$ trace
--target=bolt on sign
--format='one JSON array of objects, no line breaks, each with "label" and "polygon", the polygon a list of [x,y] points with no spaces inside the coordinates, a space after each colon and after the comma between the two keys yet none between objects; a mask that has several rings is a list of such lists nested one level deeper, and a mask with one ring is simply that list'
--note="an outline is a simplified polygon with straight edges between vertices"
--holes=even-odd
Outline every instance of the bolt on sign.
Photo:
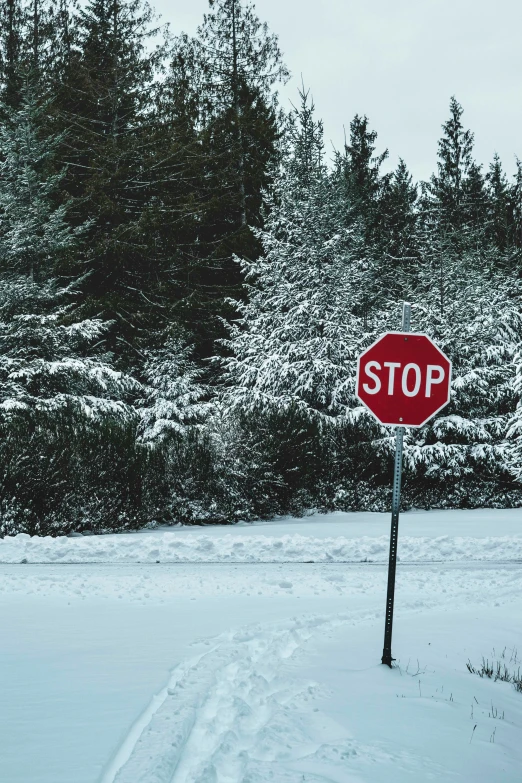
[{"label": "bolt on sign", "polygon": [[420,427],[450,402],[451,362],[427,335],[408,332],[390,332],[383,335],[358,358],[357,396],[383,425]]},{"label": "bolt on sign", "polygon": [[403,436],[405,426],[421,427],[450,402],[451,362],[427,335],[410,332],[411,304],[403,303],[402,332],[390,332],[383,335],[359,357],[357,369],[356,395],[382,425],[396,426],[396,442],[392,500],[392,512],[384,642],[382,663],[391,667],[393,659],[391,650],[393,619],[402,469]]}]

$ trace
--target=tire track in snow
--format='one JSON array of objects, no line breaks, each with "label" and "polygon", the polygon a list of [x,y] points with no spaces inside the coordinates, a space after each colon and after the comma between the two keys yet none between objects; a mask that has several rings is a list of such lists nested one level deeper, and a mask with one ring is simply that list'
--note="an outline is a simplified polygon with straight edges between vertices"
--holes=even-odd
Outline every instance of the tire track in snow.
[{"label": "tire track in snow", "polygon": [[198,665],[202,658],[209,654],[209,651],[177,666],[173,671],[168,685],[152,698],[150,703],[131,728],[128,734],[104,773],[100,783],[113,783],[118,773],[128,762],[140,738],[151,722],[155,714],[160,710],[170,693],[183,678],[188,669]]},{"label": "tire track in snow", "polygon": [[[370,761],[382,759],[383,749],[377,746],[363,748],[346,737],[333,745],[311,746],[310,721],[313,716],[308,703],[320,690],[317,684],[291,678],[285,669],[291,668],[307,643],[316,635],[327,635],[342,626],[382,620],[382,607],[331,616],[307,616],[275,624],[254,626],[224,634],[206,643],[213,645],[210,649],[182,664],[174,670],[168,686],[152,702],[135,724],[102,779],[102,783],[255,783],[269,779],[254,772],[265,760],[268,770],[275,762],[279,783],[300,783],[303,773],[282,770],[277,760],[277,753],[294,754],[296,759],[312,758],[323,769],[329,757],[338,759],[364,753]],[[470,606],[474,604],[493,604],[511,600],[517,595],[507,587],[485,599],[474,589],[455,592],[450,589],[447,595],[404,602],[397,615]],[[314,780],[338,781],[339,777],[325,778],[323,772]],[[401,763],[410,766],[418,761],[414,759],[401,759]],[[306,777],[312,783],[314,776]]]},{"label": "tire track in snow", "polygon": [[[168,687],[136,724],[103,778],[103,783],[178,783],[192,781],[242,780],[249,748],[258,741],[259,736],[277,710],[300,695],[311,694],[315,686],[310,683],[293,682],[280,674],[281,667],[319,630],[325,633],[340,624],[355,620],[352,616],[329,618],[314,617],[294,620],[268,628],[260,626],[223,635],[212,649],[175,670]],[[357,622],[375,617],[372,613],[361,617]],[[138,727],[143,729],[135,743]]]}]

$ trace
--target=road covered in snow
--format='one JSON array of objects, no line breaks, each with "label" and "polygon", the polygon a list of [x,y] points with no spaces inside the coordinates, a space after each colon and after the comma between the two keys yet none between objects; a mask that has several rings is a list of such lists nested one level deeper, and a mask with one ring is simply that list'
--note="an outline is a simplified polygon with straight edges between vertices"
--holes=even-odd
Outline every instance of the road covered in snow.
[{"label": "road covered in snow", "polygon": [[486,657],[514,676],[522,664],[522,511],[409,512],[401,517],[393,652],[398,666],[392,671],[380,665],[386,580],[388,514],[334,514],[230,528],[177,528],[120,536],[31,539],[24,537],[0,540],[0,690],[0,779],[15,783],[142,783],[389,782],[444,780],[519,782],[522,763],[522,696],[511,683],[482,678],[467,671],[467,662],[479,668]]},{"label": "road covered in snow", "polygon": [[[0,539],[0,563],[287,563],[291,562],[312,563],[387,562],[389,546],[388,518],[386,514],[354,514],[338,513],[307,518],[252,525],[243,524],[232,527],[174,528],[123,535],[59,537],[31,537],[25,534]],[[402,562],[487,560],[492,561],[522,561],[522,510],[487,512],[481,510],[472,512],[446,512],[439,514],[415,512],[405,515],[401,530],[400,558]]]}]

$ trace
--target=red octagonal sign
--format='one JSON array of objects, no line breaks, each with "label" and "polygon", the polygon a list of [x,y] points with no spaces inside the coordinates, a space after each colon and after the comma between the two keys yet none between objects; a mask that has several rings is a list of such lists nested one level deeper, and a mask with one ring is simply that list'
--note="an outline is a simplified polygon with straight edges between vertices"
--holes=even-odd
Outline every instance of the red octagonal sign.
[{"label": "red octagonal sign", "polygon": [[360,356],[358,362],[356,395],[383,425],[420,427],[450,402],[451,362],[429,337],[423,334],[390,332],[385,334]]}]

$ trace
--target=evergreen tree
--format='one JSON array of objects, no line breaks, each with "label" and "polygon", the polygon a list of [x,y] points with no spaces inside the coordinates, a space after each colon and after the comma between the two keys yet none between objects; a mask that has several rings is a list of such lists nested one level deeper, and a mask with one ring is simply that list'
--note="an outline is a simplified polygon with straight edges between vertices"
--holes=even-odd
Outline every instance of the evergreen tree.
[{"label": "evergreen tree", "polygon": [[517,249],[522,249],[522,161],[517,158],[517,171],[515,177],[515,183],[512,189],[513,219],[513,224],[514,244]]},{"label": "evergreen tree", "polygon": [[24,12],[21,0],[6,0],[0,4],[0,83],[1,87],[0,98],[3,104],[13,108],[18,104],[22,78],[23,34]]},{"label": "evergreen tree", "polygon": [[495,153],[493,161],[486,176],[488,200],[488,220],[489,236],[497,248],[503,252],[508,248],[512,240],[511,233],[512,229],[511,222],[511,197],[509,184],[501,163],[499,156]]},{"label": "evergreen tree", "polygon": [[144,517],[140,491],[146,476],[146,463],[136,444],[137,417],[132,402],[141,389],[135,380],[113,369],[111,355],[107,350],[107,334],[112,325],[97,319],[79,319],[74,303],[77,295],[73,287],[61,288],[52,280],[37,284],[25,275],[3,275],[0,296],[0,462],[2,469],[0,484],[0,534],[23,532],[42,535],[67,533],[73,530],[115,530],[143,525]]},{"label": "evergreen tree", "polygon": [[226,343],[233,356],[224,360],[230,387],[227,399],[233,406],[252,411],[267,407],[282,410],[301,409],[309,418],[340,416],[351,403],[354,389],[353,369],[363,333],[361,317],[356,314],[360,307],[361,288],[358,284],[365,271],[364,250],[359,225],[345,226],[336,188],[332,184],[324,163],[321,126],[315,120],[306,94],[302,94],[301,106],[292,128],[291,153],[272,193],[268,198],[268,215],[264,230],[257,232],[263,247],[263,256],[256,261],[244,259],[241,263],[246,276],[248,299],[247,303],[235,302],[242,317],[231,327],[231,339]]},{"label": "evergreen tree", "polygon": [[[5,105],[14,108],[18,107],[22,99],[24,85],[28,82],[38,84],[39,94],[42,98],[44,93],[49,96],[56,87],[53,76],[55,71],[54,62],[60,39],[60,22],[63,12],[57,5],[57,0],[8,0],[0,6],[0,98]],[[67,0],[59,0],[63,7]]]},{"label": "evergreen tree", "polygon": [[[284,65],[276,36],[269,33],[267,24],[260,21],[251,5],[240,0],[209,0],[210,9],[197,33],[198,65],[203,93],[203,110],[212,124],[217,123],[216,131],[229,137],[228,143],[232,149],[232,164],[237,170],[237,200],[239,224],[242,228],[256,221],[256,214],[259,210],[259,203],[252,209],[249,203],[259,189],[252,180],[259,165],[266,170],[267,162],[262,155],[263,141],[273,147],[276,103],[272,88],[277,82],[286,81],[288,73]],[[256,144],[261,148],[256,156]],[[268,131],[268,140],[262,138]],[[256,161],[260,151],[261,159]]]},{"label": "evergreen tree", "polygon": [[209,355],[215,351],[214,338],[223,335],[220,318],[232,315],[228,298],[241,296],[241,272],[233,254],[254,258],[259,252],[258,244],[250,228],[261,226],[262,190],[269,185],[271,170],[279,153],[280,122],[275,85],[287,77],[277,39],[257,17],[252,6],[237,0],[211,0],[209,10],[194,39],[183,36],[176,40],[173,75],[177,95],[185,94],[184,105],[191,107],[191,116],[196,133],[199,149],[190,148],[190,166],[183,166],[181,175],[192,179],[197,222],[192,224],[193,241],[184,256],[183,266],[188,265],[193,290],[184,297],[184,310],[193,321],[193,332],[198,354]]},{"label": "evergreen tree", "polygon": [[390,293],[395,292],[399,300],[404,297],[404,291],[408,279],[414,272],[419,256],[418,209],[418,191],[404,161],[400,159],[396,170],[386,184],[382,200],[382,236],[381,245],[383,256],[379,272],[379,285],[383,288],[388,285]]},{"label": "evergreen tree", "polygon": [[201,373],[190,358],[190,350],[179,337],[162,333],[161,347],[148,351],[142,367],[144,396],[138,403],[141,416],[140,437],[143,442],[151,444],[167,440],[172,436],[183,435],[188,427],[204,421],[209,412],[209,405],[202,400],[205,390],[199,381]]},{"label": "evergreen tree", "polygon": [[450,102],[450,119],[442,126],[444,133],[438,144],[438,173],[433,175],[427,189],[437,211],[437,218],[443,228],[460,229],[465,221],[465,212],[463,192],[464,183],[472,165],[473,135],[470,130],[465,130],[461,120],[463,109],[453,96]]},{"label": "evergreen tree", "polygon": [[[64,173],[56,172],[54,156],[60,139],[45,136],[39,123],[47,104],[40,104],[31,92],[24,93],[20,109],[10,111],[9,122],[0,129],[5,156],[0,168],[0,413],[2,479],[0,483],[0,532],[19,531],[35,532],[68,531],[90,513],[91,524],[118,527],[137,517],[139,487],[135,471],[139,463],[132,434],[138,422],[132,403],[140,384],[112,368],[112,357],[107,350],[107,336],[112,325],[97,318],[85,319],[78,316],[76,282],[63,287],[52,277],[59,260],[74,254],[83,228],[70,228],[66,204],[56,206],[55,199]],[[100,438],[104,443],[104,456],[99,458],[98,472],[93,468],[92,449],[99,448]],[[113,484],[113,496],[97,497],[104,484]]]},{"label": "evergreen tree", "polygon": [[[76,343],[99,344],[108,327],[98,319],[77,323],[71,321],[67,299],[71,299],[76,284],[60,289],[53,281],[56,268],[74,253],[87,226],[72,228],[68,220],[69,204],[56,205],[56,196],[65,173],[56,169],[56,155],[61,141],[59,137],[46,136],[42,129],[48,103],[40,103],[34,94],[34,87],[23,90],[21,107],[10,112],[9,120],[0,127],[0,141],[5,157],[0,167],[0,271],[3,277],[2,336],[6,388],[9,378],[16,377],[19,399],[40,395],[35,386],[36,378],[41,376],[44,389],[62,379],[74,389],[79,389],[81,375],[90,393],[97,383],[102,393],[110,386],[107,378],[120,376],[108,368],[106,379],[103,371],[88,361],[84,366],[75,359]],[[31,390],[26,392],[20,384],[24,378]],[[69,370],[72,376],[68,381],[65,377]]]},{"label": "evergreen tree", "polygon": [[312,504],[360,507],[361,499],[379,491],[374,488],[368,491],[366,481],[383,472],[383,462],[371,441],[383,434],[354,398],[357,356],[389,322],[388,310],[375,307],[370,315],[367,305],[368,293],[376,279],[375,265],[367,251],[364,227],[347,205],[344,168],[338,165],[331,173],[325,166],[321,123],[315,119],[313,105],[303,91],[300,107],[291,117],[288,150],[268,196],[266,225],[258,234],[264,252],[257,261],[241,260],[247,282],[247,302],[236,302],[241,317],[231,325],[231,335],[226,345],[232,355],[224,359],[226,387],[223,400],[226,409],[252,441],[265,444],[261,455],[268,463],[275,481],[272,491],[277,511],[296,511]]},{"label": "evergreen tree", "polygon": [[344,157],[344,167],[346,182],[346,197],[350,207],[364,224],[367,242],[372,244],[382,239],[380,230],[383,211],[383,195],[390,183],[391,175],[381,175],[381,166],[388,157],[388,149],[379,155],[375,155],[377,132],[369,130],[367,117],[356,115],[350,124],[350,134],[349,143],[345,144]]},{"label": "evergreen tree", "polygon": [[21,93],[21,106],[17,109],[4,108],[6,119],[0,126],[0,141],[3,157],[0,167],[0,270],[24,273],[36,281],[47,279],[54,274],[61,260],[67,256],[83,226],[74,231],[66,219],[67,205],[56,203],[56,196],[65,173],[56,169],[56,157],[61,138],[45,136],[44,127],[48,104],[36,99],[35,88],[28,87]]},{"label": "evergreen tree", "polygon": [[350,137],[343,154],[337,156],[336,165],[339,191],[348,222],[355,220],[359,221],[364,230],[365,252],[370,261],[365,281],[362,306],[366,325],[395,296],[400,296],[404,286],[404,277],[414,261],[416,253],[416,189],[404,162],[401,160],[395,173],[382,174],[381,169],[388,156],[387,149],[379,155],[375,153],[377,132],[369,130],[368,118],[357,115],[350,124]]},{"label": "evergreen tree", "polygon": [[467,245],[476,246],[477,242],[484,243],[485,231],[484,223],[487,201],[483,177],[480,168],[473,159],[473,133],[469,130],[465,130],[462,121],[463,108],[453,96],[450,102],[450,119],[442,125],[444,133],[438,144],[438,153],[437,174],[432,175],[430,182],[423,185],[423,220],[429,232],[435,233],[454,244],[458,251],[463,250]]},{"label": "evergreen tree", "polygon": [[51,417],[61,409],[70,409],[90,419],[107,415],[130,417],[134,416],[132,407],[124,402],[140,389],[137,383],[111,367],[111,356],[102,348],[110,325],[98,319],[78,320],[74,316],[74,287],[59,288],[53,279],[38,284],[24,275],[4,275],[2,282],[2,298],[0,304],[0,342],[2,349],[0,364],[0,394],[4,411],[33,410]]},{"label": "evergreen tree", "polygon": [[398,327],[398,301],[413,301],[413,329],[429,333],[453,360],[452,404],[406,440],[405,500],[420,505],[506,505],[520,498],[522,431],[520,254],[522,246],[522,163],[509,183],[497,155],[485,176],[473,157],[473,134],[463,126],[461,105],[453,97],[441,139],[436,174],[418,191],[403,159],[394,173],[382,173],[388,153],[376,154],[377,135],[364,115],[353,118],[347,143],[330,168],[325,161],[322,125],[304,88],[299,108],[286,118],[279,108],[276,89],[288,76],[277,41],[247,0],[212,0],[196,35],[167,40],[145,0],[4,0],[0,14],[0,533],[120,529],[152,520],[221,522],[317,507],[376,508],[388,498],[393,439],[364,410],[354,396],[356,357],[383,331]]},{"label": "evergreen tree", "polygon": [[487,195],[485,187],[485,180],[481,168],[474,160],[469,168],[468,175],[464,181],[463,186],[463,196],[464,216],[466,223],[476,231],[482,226],[483,227],[487,219]]},{"label": "evergreen tree", "polygon": [[[509,487],[506,434],[516,403],[513,386],[515,370],[514,357],[522,336],[522,319],[520,313],[521,292],[513,281],[492,269],[488,254],[476,250],[458,254],[448,246],[444,248],[444,291],[442,300],[437,278],[440,260],[433,256],[426,260],[419,273],[418,284],[412,298],[417,304],[414,310],[413,330],[428,333],[453,362],[452,404],[423,429],[410,434],[410,444],[407,450],[407,465],[417,473],[417,487],[421,485],[428,498],[431,491],[434,503],[474,505],[503,501],[499,490],[503,482]],[[419,482],[419,473],[427,483]]]},{"label": "evergreen tree", "polygon": [[[153,185],[161,176],[155,156],[151,154],[151,140],[155,139],[154,114],[155,77],[164,53],[163,44],[149,46],[159,31],[153,25],[154,17],[148,5],[140,0],[92,0],[75,19],[74,44],[58,106],[58,114],[68,130],[62,150],[67,166],[66,190],[75,200],[74,218],[80,223],[91,221],[85,244],[86,256],[81,259],[82,269],[90,270],[84,288],[88,312],[101,312],[118,323],[119,349],[133,342],[150,321],[161,316],[161,307],[157,305],[154,294],[156,270],[151,267],[148,253],[150,238],[146,230],[146,210],[153,196]],[[131,362],[137,357],[133,348],[128,356]],[[69,273],[80,271],[78,265],[72,270],[63,270]]]},{"label": "evergreen tree", "polygon": [[74,20],[74,14],[76,10],[76,0],[54,0],[52,7],[51,19],[50,52],[48,70],[48,77],[55,94],[62,89],[71,65],[74,47],[76,31]]},{"label": "evergreen tree", "polygon": [[56,34],[54,22],[55,12],[54,0],[29,0],[26,9],[26,17],[25,52],[27,73],[41,84],[50,84],[47,75],[51,72],[53,40]]},{"label": "evergreen tree", "polygon": [[146,167],[149,172],[147,202],[141,221],[141,229],[146,239],[148,263],[155,276],[153,288],[146,295],[160,303],[161,320],[173,321],[179,325],[200,350],[202,343],[217,326],[209,316],[209,301],[213,297],[208,285],[207,256],[212,251],[204,247],[202,230],[207,212],[206,180],[208,176],[208,154],[202,143],[200,131],[200,101],[193,79],[193,58],[186,54],[191,42],[185,36],[182,41],[177,40],[165,78],[158,87],[154,109],[149,118],[148,129],[149,146],[145,153]]}]

